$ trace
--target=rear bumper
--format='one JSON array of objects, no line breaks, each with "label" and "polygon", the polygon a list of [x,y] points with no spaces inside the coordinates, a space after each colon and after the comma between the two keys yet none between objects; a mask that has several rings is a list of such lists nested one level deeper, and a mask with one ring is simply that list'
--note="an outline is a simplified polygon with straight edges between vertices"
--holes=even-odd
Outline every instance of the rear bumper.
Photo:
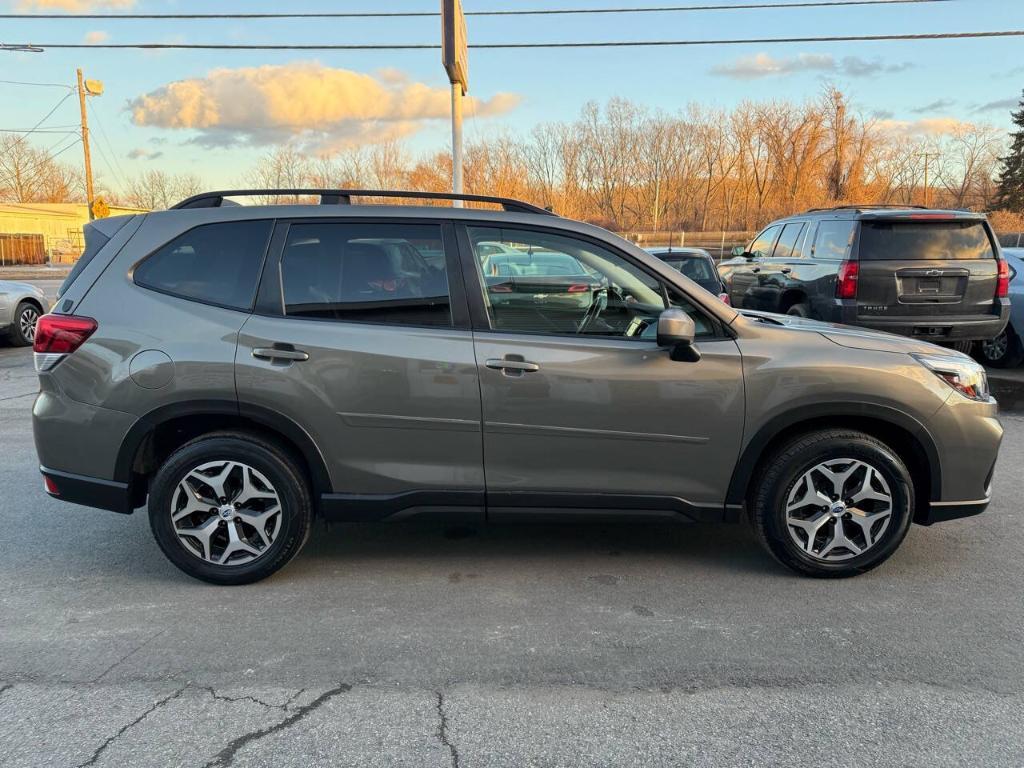
[{"label": "rear bumper", "polygon": [[986,315],[978,317],[935,316],[929,317],[905,317],[888,318],[868,316],[858,316],[858,309],[855,302],[843,302],[837,309],[837,322],[920,339],[928,342],[967,341],[986,341],[995,338],[1003,331],[1010,317],[1010,302],[1001,298],[999,315]]},{"label": "rear bumper", "polygon": [[130,515],[134,510],[131,490],[128,484],[68,473],[50,469],[40,466],[40,472],[46,480],[45,490],[51,497],[71,503]]}]

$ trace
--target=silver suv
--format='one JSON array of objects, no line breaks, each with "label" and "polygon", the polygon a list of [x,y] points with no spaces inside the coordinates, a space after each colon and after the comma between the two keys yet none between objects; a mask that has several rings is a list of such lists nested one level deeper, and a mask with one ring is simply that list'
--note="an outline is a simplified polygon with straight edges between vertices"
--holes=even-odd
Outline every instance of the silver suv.
[{"label": "silver suv", "polygon": [[[982,367],[967,357],[922,341],[791,317],[735,311],[666,264],[608,232],[513,200],[440,194],[327,190],[262,190],[202,194],[165,211],[90,224],[90,247],[35,334],[35,357],[42,388],[34,407],[35,438],[47,492],[63,500],[128,514],[145,503],[155,538],[172,563],[194,577],[221,584],[251,583],[278,570],[300,551],[316,518],[379,522],[433,514],[478,521],[589,516],[735,522],[747,518],[771,555],[802,574],[834,578],[862,573],[890,557],[910,528],[984,511],[1002,432]],[[436,198],[496,204],[503,209],[352,204],[353,196]],[[257,195],[320,195],[321,205],[233,205],[229,199]]]}]

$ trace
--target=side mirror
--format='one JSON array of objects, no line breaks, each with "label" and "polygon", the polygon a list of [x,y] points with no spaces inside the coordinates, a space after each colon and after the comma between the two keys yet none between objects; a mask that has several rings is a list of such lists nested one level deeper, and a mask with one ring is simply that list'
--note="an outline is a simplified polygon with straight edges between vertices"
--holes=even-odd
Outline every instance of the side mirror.
[{"label": "side mirror", "polygon": [[671,348],[671,359],[678,361],[695,362],[700,359],[700,352],[693,346],[696,333],[695,323],[689,314],[680,309],[672,308],[664,310],[659,316],[657,327],[657,343],[659,347]]},{"label": "side mirror", "polygon": [[738,257],[743,257],[746,253],[746,249],[742,246],[735,246],[731,252],[731,256],[735,258]]}]

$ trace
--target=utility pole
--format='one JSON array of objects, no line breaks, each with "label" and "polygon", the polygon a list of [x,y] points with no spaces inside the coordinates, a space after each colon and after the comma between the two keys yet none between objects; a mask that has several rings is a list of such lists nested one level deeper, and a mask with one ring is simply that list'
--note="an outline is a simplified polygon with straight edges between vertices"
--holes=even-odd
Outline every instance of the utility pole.
[{"label": "utility pole", "polygon": [[917,155],[924,158],[924,184],[923,203],[924,207],[929,207],[929,202],[930,189],[929,184],[929,164],[931,159],[939,157],[938,153],[921,152]]},{"label": "utility pole", "polygon": [[[453,164],[452,185],[454,194],[463,194],[462,97],[468,92],[468,52],[465,18],[460,0],[441,0],[442,40],[442,62],[451,83],[452,136],[452,156]],[[462,201],[456,200],[452,203],[456,207],[463,207]]]},{"label": "utility pole", "polygon": [[90,150],[86,103],[86,91],[82,71],[79,67],[77,71],[77,84],[80,107],[81,121],[81,132],[84,151],[84,158],[86,193],[88,216],[91,222],[94,218],[93,208],[94,198],[94,189]]}]

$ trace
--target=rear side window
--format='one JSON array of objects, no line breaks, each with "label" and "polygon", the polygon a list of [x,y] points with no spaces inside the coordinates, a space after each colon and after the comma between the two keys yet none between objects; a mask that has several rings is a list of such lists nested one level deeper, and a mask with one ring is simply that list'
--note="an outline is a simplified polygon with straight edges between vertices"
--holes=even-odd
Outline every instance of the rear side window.
[{"label": "rear side window", "polygon": [[253,303],[261,269],[272,228],[271,220],[256,220],[202,225],[182,234],[155,252],[135,269],[134,280],[136,285],[183,298],[235,309],[250,309]]},{"label": "rear side window", "polygon": [[91,261],[110,240],[93,225],[86,225],[83,230],[85,245],[84,251],[58,290],[57,297],[60,298],[67,290]]},{"label": "rear side window", "polygon": [[896,222],[891,221],[863,222],[859,247],[859,259],[863,261],[880,260],[978,260],[995,258],[992,244],[983,221],[966,221]]},{"label": "rear side window", "polygon": [[291,225],[282,257],[281,270],[285,314],[295,317],[401,325],[451,327],[452,316],[440,225],[391,223],[371,224],[325,222]]},{"label": "rear side window", "polygon": [[818,225],[812,250],[812,255],[819,259],[828,259],[841,260],[846,259],[852,242],[856,221],[821,221]]},{"label": "rear side window", "polygon": [[798,254],[794,254],[797,243],[803,231],[804,225],[803,221],[786,224],[775,248],[774,255],[775,258],[790,258]]}]

